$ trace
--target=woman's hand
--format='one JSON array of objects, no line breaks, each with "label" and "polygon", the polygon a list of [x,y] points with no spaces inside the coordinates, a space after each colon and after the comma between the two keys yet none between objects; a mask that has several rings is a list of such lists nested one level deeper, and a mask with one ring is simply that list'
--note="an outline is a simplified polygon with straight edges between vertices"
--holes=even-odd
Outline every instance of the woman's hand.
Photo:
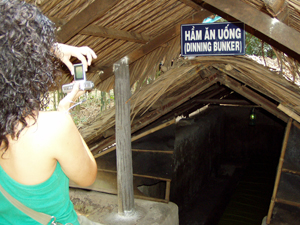
[{"label": "woman's hand", "polygon": [[93,59],[96,59],[97,57],[94,51],[90,48],[86,46],[80,47],[73,46],[59,43],[56,43],[54,49],[55,53],[60,60],[67,66],[73,76],[74,74],[74,67],[70,60],[71,56],[78,58],[82,63],[84,67],[85,71],[87,71],[88,66],[90,66]]},{"label": "woman's hand", "polygon": [[68,112],[71,106],[76,102],[79,97],[85,93],[85,91],[80,90],[79,85],[81,85],[77,82],[74,82],[74,85],[72,91],[65,96],[60,102],[57,108],[57,111],[64,112]]}]

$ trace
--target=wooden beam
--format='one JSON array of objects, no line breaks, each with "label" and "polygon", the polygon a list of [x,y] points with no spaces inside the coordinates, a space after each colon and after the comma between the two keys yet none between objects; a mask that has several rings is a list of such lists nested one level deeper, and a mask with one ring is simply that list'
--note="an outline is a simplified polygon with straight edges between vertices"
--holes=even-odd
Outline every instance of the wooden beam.
[{"label": "wooden beam", "polygon": [[287,0],[264,0],[265,5],[267,10],[272,16],[273,17],[278,19],[286,24],[288,23],[288,3],[285,1]]},{"label": "wooden beam", "polygon": [[166,184],[166,186],[165,199],[168,203],[170,198],[170,193],[171,181],[167,181]]},{"label": "wooden beam", "polygon": [[276,202],[288,205],[293,206],[300,208],[300,203],[287,200],[275,198],[277,199],[275,200]]},{"label": "wooden beam", "polygon": [[148,152],[155,153],[169,154],[173,154],[175,152],[172,150],[168,150],[170,151],[164,150],[150,150],[136,149],[132,149],[133,152],[139,152],[150,153]]},{"label": "wooden beam", "polygon": [[205,104],[224,104],[241,105],[251,105],[248,101],[244,100],[230,99],[196,99],[198,100],[194,100],[194,102]]},{"label": "wooden beam", "polygon": [[[97,191],[112,194],[117,195],[117,187],[116,183],[117,177],[116,171],[98,169],[97,177],[95,182],[90,186],[86,187],[83,187],[78,185],[74,182],[70,180],[70,184],[69,186],[73,188],[77,188],[81,189]],[[145,195],[137,189],[138,185],[136,182],[134,185],[134,195],[135,199],[142,199],[159,202],[163,202],[167,203],[169,201],[165,199],[162,199],[150,197],[145,196]],[[156,179],[155,177],[146,177],[146,179],[157,180],[161,181],[166,182],[166,187],[168,182],[172,182],[168,179],[160,178]],[[139,175],[138,176],[134,175],[135,178],[142,177],[143,180],[145,178]]]},{"label": "wooden beam", "polygon": [[175,123],[176,121],[177,120],[173,119],[169,121],[168,121],[165,123],[159,125],[151,129],[144,132],[133,137],[132,140],[133,141],[137,140],[150,134],[162,129],[171,125]]},{"label": "wooden beam", "polygon": [[226,75],[220,75],[218,78],[219,82],[224,85],[228,87],[234,91],[245,97],[256,104],[260,106],[264,109],[277,117],[287,123],[290,117],[283,113],[278,109],[277,110],[277,105],[269,101],[260,95],[244,85],[243,85],[237,81],[231,78]]},{"label": "wooden beam", "polygon": [[298,171],[296,171],[288,169],[283,168],[282,171],[282,172],[287,173],[294,174],[300,176],[300,172]]},{"label": "wooden beam", "polygon": [[148,43],[144,45],[140,48],[132,52],[128,55],[129,61],[131,64],[145,55],[151,52],[165,43],[171,40],[180,35],[181,29],[180,29],[182,24],[196,23],[201,22],[206,18],[212,14],[212,13],[205,10],[204,10],[200,12],[187,19],[182,21],[162,34],[157,37]]},{"label": "wooden beam", "polygon": [[277,19],[270,16],[239,0],[197,0],[193,0],[202,6],[202,7],[215,13],[226,19],[234,18],[246,24],[246,30],[264,41],[294,58],[300,58],[300,47],[299,43],[300,33]]},{"label": "wooden beam", "polygon": [[122,215],[129,216],[134,212],[134,205],[133,182],[132,152],[131,149],[131,135],[130,112],[130,103],[128,100],[131,96],[129,70],[128,62],[127,58],[123,58],[113,65],[116,73],[115,80],[115,111],[116,146],[117,168],[118,201],[118,213]]},{"label": "wooden beam", "polygon": [[142,177],[150,179],[160,180],[167,181],[171,181],[171,179],[161,177],[157,177],[148,175],[134,174],[133,175],[137,177]]},{"label": "wooden beam", "polygon": [[58,41],[64,43],[65,43],[82,30],[93,22],[98,19],[103,15],[116,4],[121,0],[95,0],[94,2],[89,5],[65,24],[58,29]]},{"label": "wooden beam", "polygon": [[273,17],[277,17],[275,16],[277,15],[282,11],[283,11],[287,4],[288,3],[284,0],[265,0],[262,2],[264,2],[267,8],[268,9],[272,11],[271,13]]},{"label": "wooden beam", "polygon": [[[135,32],[129,32],[121,30],[103,27],[91,24],[79,32],[79,34],[88,35],[90,35],[96,37],[100,37],[114,39],[123,40],[131,42],[140,43],[145,44],[151,40],[151,38],[147,35],[140,34]],[[65,20],[60,19],[52,17],[50,17],[50,20],[55,23],[59,28],[68,22]]]},{"label": "wooden beam", "polygon": [[90,25],[81,31],[80,34],[90,35],[98,37],[110,38],[111,39],[125,40],[131,42],[141,43],[144,44],[148,43],[151,39],[149,36],[141,34],[134,32],[128,32],[126,31],[109,28],[102,27],[94,25]]},{"label": "wooden beam", "polygon": [[200,11],[204,9],[202,7],[191,0],[178,0],[181,2],[188,6],[189,6],[194,9],[198,11]]},{"label": "wooden beam", "polygon": [[[132,142],[150,134],[162,129],[175,123],[176,122],[175,119],[170,120],[172,121],[166,121],[168,122],[159,125],[149,130],[145,131],[142,133],[138,135],[134,136],[131,138],[131,142]],[[116,146],[114,146],[112,147],[106,151],[105,152],[101,152],[97,154],[94,155],[95,158],[97,158],[112,151],[116,149]],[[92,151],[94,151],[93,149]]]},{"label": "wooden beam", "polygon": [[[171,181],[171,179],[167,178],[160,177],[147,175],[135,174],[132,175],[136,177],[141,177],[149,179],[159,180],[166,181]],[[112,173],[117,173],[117,171],[106,169],[98,169],[97,171]],[[73,181],[72,183],[74,183]]]},{"label": "wooden beam", "polygon": [[281,104],[278,105],[278,109],[279,109],[286,114],[295,120],[299,123],[300,123],[300,116],[287,107]]},{"label": "wooden beam", "polygon": [[[133,63],[134,62],[147,54],[151,52],[165,43],[180,35],[180,28],[181,24],[197,23],[201,22],[206,18],[211,15],[212,15],[212,13],[206,10],[201,10],[203,11],[199,12],[191,17],[182,21],[171,28],[162,34],[152,40],[138,49],[132,52],[128,55],[129,60],[129,64]],[[95,86],[99,85],[99,83],[100,83],[113,75],[112,65],[105,65],[106,69],[104,69],[102,74],[99,75],[99,79],[95,82]],[[102,68],[94,68],[94,70],[102,70]],[[120,57],[124,57],[126,55],[124,55]]]}]

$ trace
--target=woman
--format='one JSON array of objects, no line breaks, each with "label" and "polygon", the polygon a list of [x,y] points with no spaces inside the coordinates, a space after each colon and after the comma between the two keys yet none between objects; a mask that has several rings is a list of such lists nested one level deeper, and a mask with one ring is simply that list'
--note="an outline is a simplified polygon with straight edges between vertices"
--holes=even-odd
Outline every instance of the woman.
[{"label": "woman", "polygon": [[[31,209],[51,215],[56,217],[56,221],[63,224],[70,223],[74,225],[79,225],[76,213],[69,197],[69,178],[81,186],[90,186],[96,178],[97,168],[95,160],[78,131],[68,112],[71,102],[75,101],[83,92],[75,85],[74,89],[59,104],[58,111],[48,112],[43,111],[49,101],[48,86],[53,84],[58,72],[58,56],[72,70],[69,60],[71,56],[76,56],[84,62],[86,68],[91,63],[91,59],[96,57],[93,51],[87,47],[79,48],[55,43],[55,25],[50,21],[34,6],[18,0],[0,0],[0,113],[0,184],[13,197]],[[33,225],[39,223],[17,209],[0,193],[0,224],[28,224]],[[87,55],[87,61],[83,55]]]}]

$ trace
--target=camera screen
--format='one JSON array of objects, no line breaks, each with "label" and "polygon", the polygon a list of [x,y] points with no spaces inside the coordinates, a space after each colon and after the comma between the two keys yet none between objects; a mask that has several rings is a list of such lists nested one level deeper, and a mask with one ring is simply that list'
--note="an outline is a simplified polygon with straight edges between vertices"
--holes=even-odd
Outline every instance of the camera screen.
[{"label": "camera screen", "polygon": [[83,67],[82,65],[78,66],[74,66],[75,74],[75,80],[84,80]]}]

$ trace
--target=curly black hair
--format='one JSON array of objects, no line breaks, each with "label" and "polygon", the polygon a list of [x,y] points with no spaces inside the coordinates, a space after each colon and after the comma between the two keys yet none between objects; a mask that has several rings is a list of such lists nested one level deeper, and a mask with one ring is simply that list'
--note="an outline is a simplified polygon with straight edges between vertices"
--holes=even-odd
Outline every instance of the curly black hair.
[{"label": "curly black hair", "polygon": [[[53,47],[56,41],[55,33],[56,29],[54,24],[35,6],[19,0],[0,0],[0,146],[4,151],[3,155],[7,149],[9,144],[7,136],[10,135],[12,139],[17,139],[23,129],[27,126],[26,117],[32,117],[36,121],[39,110],[44,110],[49,102],[48,87],[54,83],[55,78],[58,74],[59,61],[54,52]],[[16,128],[21,125],[21,130]]]}]

